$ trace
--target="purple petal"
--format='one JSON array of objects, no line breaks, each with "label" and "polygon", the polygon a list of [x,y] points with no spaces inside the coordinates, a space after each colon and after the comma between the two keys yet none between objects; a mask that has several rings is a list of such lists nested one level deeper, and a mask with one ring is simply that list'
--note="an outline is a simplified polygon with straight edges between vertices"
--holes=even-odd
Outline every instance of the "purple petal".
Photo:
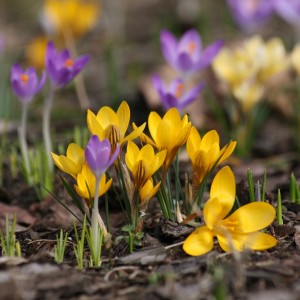
[{"label": "purple petal", "polygon": [[190,55],[184,52],[180,54],[179,53],[177,60],[177,69],[182,72],[187,72],[192,70],[194,66],[193,62]]},{"label": "purple petal", "polygon": [[161,102],[165,109],[168,110],[173,107],[179,108],[178,107],[178,100],[173,94],[167,93],[165,94],[161,94]]},{"label": "purple petal", "polygon": [[174,35],[169,31],[165,29],[161,31],[160,36],[161,47],[162,53],[165,59],[168,63],[174,67],[175,67],[176,63],[177,49],[177,41]]},{"label": "purple petal", "polygon": [[160,77],[157,75],[153,75],[152,78],[152,83],[154,87],[157,91],[166,91],[166,89],[164,84]]},{"label": "purple petal", "polygon": [[219,40],[211,44],[206,48],[204,50],[201,57],[200,61],[198,62],[197,69],[202,69],[209,65],[218,53],[224,43],[222,40]]},{"label": "purple petal", "polygon": [[90,168],[93,172],[96,177],[101,177],[110,166],[111,164],[111,146],[108,140],[106,138],[102,141],[100,141],[98,136],[97,135],[93,135],[90,139],[86,147],[85,152],[85,157],[88,164]]},{"label": "purple petal", "polygon": [[46,81],[47,77],[47,75],[45,71],[43,71],[42,76],[40,80],[40,81],[36,87],[34,92],[35,94],[39,92],[44,85]]},{"label": "purple petal", "polygon": [[191,90],[184,94],[184,95],[179,101],[179,105],[178,109],[181,110],[188,105],[197,99],[197,98],[204,87],[205,86],[203,82],[201,82],[196,86],[191,89]]},{"label": "purple petal", "polygon": [[73,68],[73,70],[72,74],[73,78],[81,71],[90,59],[90,56],[86,55],[81,55],[83,56],[78,57],[75,61]]},{"label": "purple petal", "polygon": [[202,46],[201,39],[199,34],[195,29],[191,29],[184,34],[180,40],[178,44],[177,54],[180,55],[181,53],[185,53],[189,55],[191,58],[191,60],[195,62],[199,60],[201,54]]},{"label": "purple petal", "polygon": [[290,1],[284,0],[285,1],[279,0],[272,0],[274,8],[276,11],[286,22],[294,24],[299,24],[300,22],[300,1],[296,0],[288,0]]},{"label": "purple petal", "polygon": [[48,66],[50,62],[56,55],[56,50],[53,42],[51,41],[49,41],[47,45],[46,52],[46,60],[45,64],[47,69],[48,69]]},{"label": "purple petal", "polygon": [[115,161],[118,157],[120,153],[120,145],[118,144],[116,144],[116,148],[115,152],[111,155],[109,163],[109,166],[111,166]]},{"label": "purple petal", "polygon": [[17,64],[15,64],[11,69],[11,78],[19,78],[22,73],[23,75],[23,71],[21,67]]},{"label": "purple petal", "polygon": [[183,86],[183,80],[181,79],[176,79],[174,80],[173,80],[169,86],[168,91],[169,93],[174,95],[176,98],[180,98],[177,96],[182,94]]},{"label": "purple petal", "polygon": [[246,31],[250,31],[257,27],[266,21],[271,15],[273,10],[272,5],[272,0],[259,0],[255,1],[251,0],[227,0],[230,9],[235,20],[239,25],[242,28]]}]

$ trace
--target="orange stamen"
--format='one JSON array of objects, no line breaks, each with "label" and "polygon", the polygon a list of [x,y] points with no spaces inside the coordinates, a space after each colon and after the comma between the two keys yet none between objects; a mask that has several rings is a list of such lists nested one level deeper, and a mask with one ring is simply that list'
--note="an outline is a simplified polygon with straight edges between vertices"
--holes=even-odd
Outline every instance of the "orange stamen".
[{"label": "orange stamen", "polygon": [[177,88],[175,94],[176,98],[180,98],[182,96],[183,92],[183,84],[181,83],[180,82],[177,86]]},{"label": "orange stamen", "polygon": [[20,78],[23,84],[27,84],[28,80],[29,80],[29,76],[26,74],[21,74]]},{"label": "orange stamen", "polygon": [[65,67],[72,67],[74,65],[74,61],[71,59],[67,59],[64,64]]},{"label": "orange stamen", "polygon": [[190,42],[188,46],[188,50],[191,55],[195,50],[196,48],[196,44],[194,42]]}]

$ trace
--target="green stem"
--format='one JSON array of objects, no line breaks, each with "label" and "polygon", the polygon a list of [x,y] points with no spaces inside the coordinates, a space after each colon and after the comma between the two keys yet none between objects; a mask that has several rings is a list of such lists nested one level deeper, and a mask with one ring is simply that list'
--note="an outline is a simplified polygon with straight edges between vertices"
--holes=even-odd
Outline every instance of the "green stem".
[{"label": "green stem", "polygon": [[99,192],[100,182],[101,176],[96,176],[96,185],[95,189],[94,202],[92,212],[92,218],[91,222],[93,241],[95,251],[96,253],[98,248],[102,246],[100,245],[99,244],[99,224],[103,232],[105,237],[107,234],[107,230],[105,225],[100,215],[98,207],[99,203]]},{"label": "green stem", "polygon": [[48,160],[48,166],[50,171],[52,171],[54,167],[53,162],[51,156],[52,146],[50,128],[50,116],[53,103],[54,93],[54,88],[52,87],[51,86],[48,97],[46,98],[44,103],[43,118],[43,135],[47,158]]},{"label": "green stem", "polygon": [[23,106],[22,111],[21,124],[18,131],[19,135],[20,144],[22,155],[24,161],[25,167],[26,177],[29,184],[32,184],[32,176],[30,164],[29,157],[28,147],[26,139],[27,125],[28,105],[28,103],[24,103]]}]

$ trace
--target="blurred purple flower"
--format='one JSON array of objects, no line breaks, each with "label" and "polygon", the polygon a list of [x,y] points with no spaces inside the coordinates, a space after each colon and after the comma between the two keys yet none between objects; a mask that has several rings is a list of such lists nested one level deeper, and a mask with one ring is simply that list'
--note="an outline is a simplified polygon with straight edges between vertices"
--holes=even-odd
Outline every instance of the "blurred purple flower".
[{"label": "blurred purple flower", "polygon": [[233,16],[235,20],[242,29],[247,32],[250,32],[264,23],[271,15],[273,11],[272,0],[227,0],[229,6],[232,12]]},{"label": "blurred purple flower", "polygon": [[277,13],[279,15],[287,22],[297,26],[298,27],[300,27],[300,0],[272,0],[274,8],[274,9]]},{"label": "blurred purple flower", "polygon": [[183,85],[183,80],[179,79],[174,80],[170,83],[168,87],[167,87],[158,75],[153,75],[152,80],[153,84],[159,95],[163,106],[167,110],[173,107],[175,107],[180,111],[195,100],[198,96],[201,91],[204,87],[204,83],[202,82],[191,89],[191,90],[184,94],[183,91],[184,86]]},{"label": "blurred purple flower", "polygon": [[44,71],[41,78],[39,82],[35,69],[33,67],[29,67],[24,72],[21,67],[16,63],[11,69],[10,79],[13,91],[16,96],[25,103],[29,103],[32,99],[39,91],[43,86],[46,80],[46,74]]},{"label": "blurred purple flower", "polygon": [[213,43],[203,50],[202,47],[201,38],[199,34],[196,30],[192,29],[188,31],[177,41],[176,37],[170,32],[167,30],[162,30],[160,36],[162,51],[164,57],[168,63],[178,71],[184,73],[192,73],[208,66],[217,54],[224,43],[220,40]]},{"label": "blurred purple flower", "polygon": [[90,139],[85,149],[85,156],[87,163],[92,171],[96,177],[101,177],[106,171],[114,162],[118,156],[120,151],[120,147],[117,143],[117,148],[113,154],[111,154],[111,145],[108,139],[104,139],[102,142],[97,135],[93,135]]},{"label": "blurred purple flower", "polygon": [[64,48],[61,52],[57,52],[53,43],[54,42],[49,42],[47,46],[46,55],[46,68],[51,81],[53,86],[57,88],[61,87],[67,84],[82,70],[85,65],[89,60],[89,55],[83,55],[74,60],[72,59],[68,50]]}]

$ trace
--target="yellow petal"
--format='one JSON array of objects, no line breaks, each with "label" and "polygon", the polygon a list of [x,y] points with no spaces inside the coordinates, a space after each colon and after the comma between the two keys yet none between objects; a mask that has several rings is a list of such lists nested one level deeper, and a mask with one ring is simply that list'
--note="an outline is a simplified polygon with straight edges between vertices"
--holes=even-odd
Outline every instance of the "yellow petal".
[{"label": "yellow petal", "polygon": [[191,233],[184,242],[183,246],[183,250],[188,254],[192,256],[197,256],[205,254],[210,251],[212,250],[214,244],[213,241],[213,235],[211,231],[205,226],[201,226]]},{"label": "yellow petal", "polygon": [[104,129],[108,127],[113,124],[117,126],[118,127],[120,126],[118,117],[116,113],[109,107],[108,106],[104,106],[98,111],[97,115],[97,119],[98,121]]},{"label": "yellow petal", "polygon": [[148,120],[148,125],[149,131],[155,143],[157,144],[156,136],[158,127],[161,121],[162,121],[160,117],[156,112],[152,111],[149,115]]},{"label": "yellow petal", "polygon": [[90,132],[94,135],[98,135],[99,139],[102,140],[104,139],[104,129],[98,121],[97,118],[94,113],[90,110],[88,110],[87,113],[87,125]]},{"label": "yellow petal", "polygon": [[245,205],[239,208],[224,221],[228,221],[236,224],[234,227],[234,232],[239,233],[249,233],[257,231],[262,229],[270,225],[273,221],[275,217],[276,212],[273,206],[268,203],[264,202],[254,202]]},{"label": "yellow petal", "polygon": [[132,173],[134,166],[135,165],[137,156],[139,152],[138,146],[134,143],[131,141],[129,141],[127,145],[127,151],[125,155],[125,161],[127,166]]},{"label": "yellow petal", "polygon": [[126,141],[133,140],[141,136],[145,128],[146,124],[147,123],[143,123],[142,125],[136,128],[128,135],[122,140],[122,144],[124,144]]},{"label": "yellow petal", "polygon": [[224,167],[218,172],[213,180],[211,187],[210,194],[210,198],[218,198],[221,203],[222,207],[222,212],[219,216],[220,219],[223,219],[229,213],[233,206],[235,199],[236,188],[234,175],[230,168],[228,166]]},{"label": "yellow petal", "polygon": [[233,152],[236,146],[237,142],[236,141],[232,141],[230,142],[221,149],[220,153],[220,157],[221,157],[218,163],[219,164],[220,164],[228,158]]},{"label": "yellow petal", "polygon": [[55,164],[59,169],[63,171],[63,167],[62,166],[58,155],[52,152],[51,151],[51,155],[53,160]]},{"label": "yellow petal", "polygon": [[215,226],[215,225],[218,221],[223,219],[223,207],[221,201],[218,199],[220,198],[210,198],[205,204],[203,211],[203,214],[205,223],[210,230],[213,230]]},{"label": "yellow petal", "polygon": [[199,148],[204,151],[207,152],[208,152],[211,147],[215,144],[219,146],[219,137],[218,133],[214,130],[210,130],[212,131],[207,132],[203,137]]},{"label": "yellow petal", "polygon": [[126,101],[122,101],[122,102],[119,107],[116,114],[117,114],[119,121],[120,130],[122,134],[122,136],[125,136],[126,131],[127,131],[130,119],[130,109]]},{"label": "yellow petal", "polygon": [[227,252],[232,252],[233,248],[236,250],[241,251],[248,249],[256,250],[261,251],[274,247],[277,243],[276,239],[270,235],[262,232],[254,232],[252,233],[244,234],[230,233],[229,232],[227,236],[223,235],[217,235],[218,241],[222,249]]}]

